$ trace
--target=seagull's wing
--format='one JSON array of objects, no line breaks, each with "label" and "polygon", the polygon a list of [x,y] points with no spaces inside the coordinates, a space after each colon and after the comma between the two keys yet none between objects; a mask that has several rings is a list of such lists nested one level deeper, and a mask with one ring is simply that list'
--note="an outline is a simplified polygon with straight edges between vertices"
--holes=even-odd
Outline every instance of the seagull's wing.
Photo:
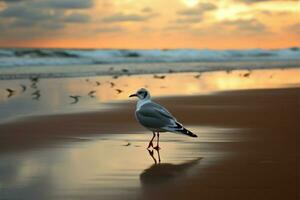
[{"label": "seagull's wing", "polygon": [[168,110],[158,104],[151,102],[144,104],[137,112],[136,110],[136,115],[139,122],[146,127],[151,128],[162,128],[175,125],[176,120],[171,114]]},{"label": "seagull's wing", "polygon": [[144,104],[140,109],[136,111],[136,116],[139,122],[144,126],[150,129],[158,129],[161,131],[167,131],[171,132],[180,133],[193,137],[198,137],[195,134],[183,127],[183,125],[178,122],[177,121],[172,115],[169,111],[160,105],[153,102],[149,102],[149,103]]}]

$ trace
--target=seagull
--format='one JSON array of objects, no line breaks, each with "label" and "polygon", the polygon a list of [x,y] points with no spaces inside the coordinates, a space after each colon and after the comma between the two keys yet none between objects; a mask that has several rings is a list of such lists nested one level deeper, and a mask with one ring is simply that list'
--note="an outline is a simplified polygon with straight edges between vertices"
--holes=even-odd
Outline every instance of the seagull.
[{"label": "seagull", "polygon": [[37,76],[32,76],[34,77],[30,77],[30,81],[32,82],[36,82],[35,83],[39,81],[39,77]]},{"label": "seagull", "polygon": [[163,75],[159,76],[160,75],[154,75],[153,78],[159,79],[163,79],[167,76]]},{"label": "seagull", "polygon": [[[129,96],[130,97],[137,97],[138,99],[135,114],[137,121],[146,128],[153,132],[153,136],[149,143],[148,148],[152,147],[155,149],[160,149],[159,144],[159,132],[166,132],[181,133],[187,135],[191,137],[198,137],[195,134],[183,127],[183,125],[178,122],[167,109],[160,105],[152,101],[151,102],[151,97],[149,92],[145,89],[141,87],[136,93]],[[156,135],[157,132],[157,146],[153,147],[153,141]]]},{"label": "seagull", "polygon": [[201,74],[200,72],[199,74],[198,74],[194,76],[196,79],[200,78]]},{"label": "seagull", "polygon": [[114,87],[115,85],[115,83],[111,82],[110,83],[111,87]]},{"label": "seagull", "polygon": [[123,92],[124,91],[120,89],[116,89],[117,93],[119,94]]},{"label": "seagull", "polygon": [[74,99],[74,101],[70,103],[73,104],[74,104],[78,102],[80,97],[82,96],[76,95],[77,96],[70,95],[69,97]]},{"label": "seagull", "polygon": [[249,77],[251,73],[252,72],[247,72],[249,73],[246,73],[242,76],[246,77]]},{"label": "seagull", "polygon": [[13,90],[9,88],[6,89],[6,90],[8,93],[7,97],[9,98],[10,97],[14,95],[15,94],[15,90]]},{"label": "seagull", "polygon": [[87,94],[91,97],[96,97],[93,95],[97,92],[94,90],[91,91]]},{"label": "seagull", "polygon": [[98,81],[96,81],[96,85],[98,86],[102,84]]}]

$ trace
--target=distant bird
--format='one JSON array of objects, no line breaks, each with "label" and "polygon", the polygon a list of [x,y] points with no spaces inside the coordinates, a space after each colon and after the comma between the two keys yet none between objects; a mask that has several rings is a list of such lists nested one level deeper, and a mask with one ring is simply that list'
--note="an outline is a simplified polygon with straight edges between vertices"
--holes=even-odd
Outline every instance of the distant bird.
[{"label": "distant bird", "polygon": [[98,81],[96,81],[96,85],[99,86],[102,84]]},{"label": "distant bird", "polygon": [[22,89],[22,92],[25,92],[27,88],[25,85],[21,84],[20,85]]},{"label": "distant bird", "polygon": [[87,82],[91,81],[87,78],[87,79],[84,80]]},{"label": "distant bird", "polygon": [[197,80],[201,75],[201,73],[198,74],[194,76]]},{"label": "distant bird", "polygon": [[115,83],[111,82],[110,83],[111,87],[114,87],[115,85]]},{"label": "distant bird", "polygon": [[116,89],[117,93],[119,94],[123,92],[124,91],[120,89]]},{"label": "distant bird", "polygon": [[132,144],[128,142],[127,144],[123,145],[124,146],[130,146]]},{"label": "distant bird", "polygon": [[120,76],[116,75],[115,75],[111,78],[116,79]]},{"label": "distant bird", "polygon": [[94,95],[96,92],[97,91],[93,90],[88,93],[88,94],[90,97],[94,97]]},{"label": "distant bird", "polygon": [[74,101],[70,103],[73,104],[74,104],[78,102],[80,97],[82,96],[76,95],[77,96],[72,95],[68,96],[73,99],[74,99]]},{"label": "distant bird", "polygon": [[246,73],[242,76],[246,77],[249,77],[251,73],[252,72],[247,72],[249,73]]},{"label": "distant bird", "polygon": [[33,82],[37,83],[39,80],[39,76],[32,76],[34,77],[30,77],[30,81]]},{"label": "distant bird", "polygon": [[41,90],[37,90],[31,94],[33,96],[32,99],[37,100],[39,100],[40,96],[41,96],[40,91]]},{"label": "distant bird", "polygon": [[160,75],[154,75],[153,78],[159,79],[163,79],[167,76],[163,75],[159,76]]},{"label": "distant bird", "polygon": [[6,89],[6,90],[8,93],[7,97],[9,98],[10,97],[14,95],[15,94],[15,90],[13,90],[9,88]]},{"label": "distant bird", "polygon": [[174,70],[169,69],[171,70],[167,71],[170,73],[174,73]]},{"label": "distant bird", "polygon": [[37,87],[37,82],[32,82],[30,86],[31,88],[36,89]]},{"label": "distant bird", "polygon": [[227,72],[225,73],[229,74],[233,71],[230,69],[229,69],[225,71]]},{"label": "distant bird", "polygon": [[[135,113],[138,122],[146,128],[153,132],[153,136],[149,143],[148,148],[152,147],[159,150],[159,132],[168,132],[181,133],[187,135],[191,137],[198,137],[195,134],[183,127],[183,125],[178,122],[167,109],[160,105],[156,103],[151,101],[150,93],[146,89],[142,88],[135,93],[128,97],[138,97],[138,100]],[[153,147],[153,143],[153,141],[156,135],[157,132],[157,146]]]},{"label": "distant bird", "polygon": [[127,69],[122,69],[121,71],[124,73],[128,73],[130,71]]}]

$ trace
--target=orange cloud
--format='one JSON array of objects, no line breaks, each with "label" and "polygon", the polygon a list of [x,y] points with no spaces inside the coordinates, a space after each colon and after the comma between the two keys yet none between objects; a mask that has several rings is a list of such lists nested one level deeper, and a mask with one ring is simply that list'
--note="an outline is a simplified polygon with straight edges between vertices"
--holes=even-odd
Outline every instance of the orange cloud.
[{"label": "orange cloud", "polygon": [[44,0],[34,0],[10,2],[2,0],[0,4],[0,46],[45,47],[90,48],[137,48],[141,49],[158,48],[212,48],[216,49],[233,48],[280,48],[300,45],[298,30],[300,15],[300,1],[244,0],[228,0],[224,1],[200,0],[172,0],[168,1],[154,0],[142,0],[138,1],[128,0],[118,0],[112,1],[108,0],[80,1],[62,0],[58,1]]}]

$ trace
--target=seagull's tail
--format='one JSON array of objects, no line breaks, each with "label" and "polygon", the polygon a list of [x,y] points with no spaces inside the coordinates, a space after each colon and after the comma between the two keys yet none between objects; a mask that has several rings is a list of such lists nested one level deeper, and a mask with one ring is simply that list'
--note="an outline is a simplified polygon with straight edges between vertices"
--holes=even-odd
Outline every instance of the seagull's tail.
[{"label": "seagull's tail", "polygon": [[180,124],[181,123],[176,122],[175,121],[176,125],[175,127],[172,127],[172,130],[173,132],[182,133],[191,137],[198,137],[198,136],[185,128]]}]

